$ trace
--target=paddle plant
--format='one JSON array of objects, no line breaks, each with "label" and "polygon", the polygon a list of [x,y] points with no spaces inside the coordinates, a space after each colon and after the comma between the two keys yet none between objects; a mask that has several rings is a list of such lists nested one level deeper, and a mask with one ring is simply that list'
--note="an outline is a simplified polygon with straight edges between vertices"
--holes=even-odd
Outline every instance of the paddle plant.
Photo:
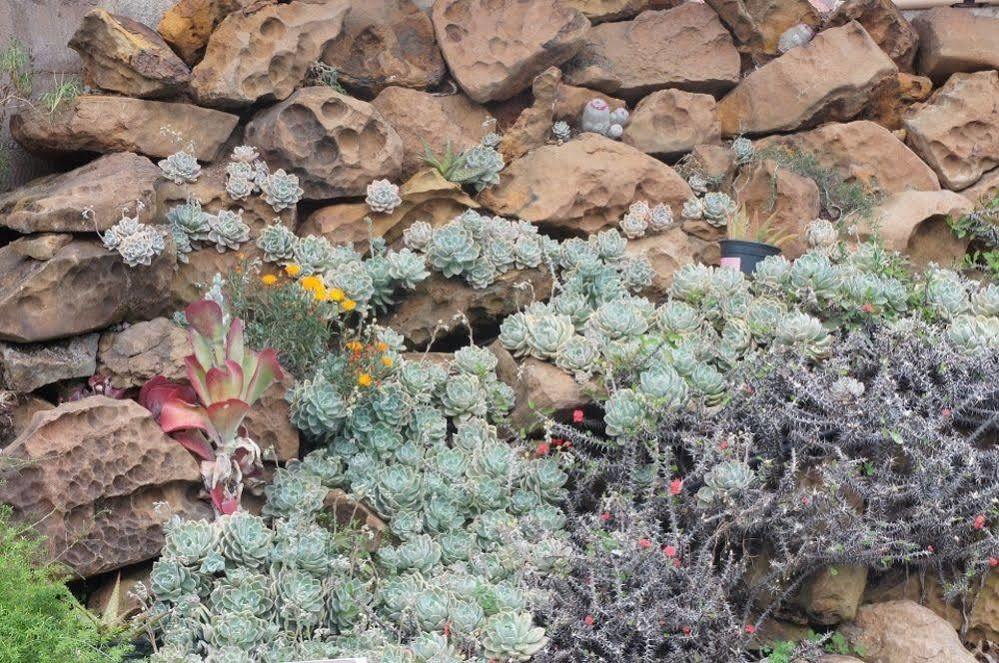
[{"label": "paddle plant", "polygon": [[185,311],[193,353],[185,358],[188,384],[175,382],[158,375],[144,385],[140,394],[140,403],[152,412],[163,429],[199,459],[205,484],[217,514],[233,514],[239,507],[244,478],[255,474],[261,469],[261,453],[258,445],[248,437],[242,423],[254,403],[283,372],[272,348],[257,353],[245,346],[243,321],[236,317],[227,324],[222,308],[215,301],[201,300],[189,305]]}]

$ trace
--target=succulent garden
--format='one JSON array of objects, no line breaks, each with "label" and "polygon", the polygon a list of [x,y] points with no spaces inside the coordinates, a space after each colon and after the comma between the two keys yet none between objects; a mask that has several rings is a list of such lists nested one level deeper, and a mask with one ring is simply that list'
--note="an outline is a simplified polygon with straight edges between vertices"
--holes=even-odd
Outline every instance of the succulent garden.
[{"label": "succulent garden", "polygon": [[999,18],[947,7],[905,16],[888,0],[668,3],[645,0],[164,1],[155,28],[100,8],[81,12],[68,46],[80,55],[79,74],[46,83],[35,41],[9,40],[0,55],[1,170],[11,185],[0,196],[0,663],[298,663],[342,660],[375,663],[757,663],[995,663],[999,654],[999,249]]}]

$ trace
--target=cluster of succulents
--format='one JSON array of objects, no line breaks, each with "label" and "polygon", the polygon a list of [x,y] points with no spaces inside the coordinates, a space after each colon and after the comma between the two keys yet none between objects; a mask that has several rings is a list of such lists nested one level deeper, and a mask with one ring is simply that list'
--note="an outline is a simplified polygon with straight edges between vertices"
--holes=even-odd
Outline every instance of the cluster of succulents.
[{"label": "cluster of succulents", "polygon": [[403,202],[399,194],[399,187],[386,179],[372,181],[367,187],[365,202],[372,211],[377,213],[390,214]]},{"label": "cluster of succulents", "polygon": [[259,193],[267,204],[272,206],[275,212],[293,208],[299,201],[304,193],[296,175],[286,173],[282,168],[272,173],[255,148],[244,145],[234,148],[227,170],[226,193],[235,200],[242,200],[255,193]]},{"label": "cluster of succulents", "polygon": [[601,98],[594,98],[584,106],[580,120],[581,131],[597,133],[610,138],[617,139],[621,137],[629,118],[629,112],[624,108],[611,110],[609,104]]},{"label": "cluster of succulents", "polygon": [[207,213],[203,208],[200,201],[195,198],[190,198],[184,203],[175,206],[167,212],[167,220],[169,224],[169,230],[177,247],[178,260],[188,262],[187,254],[202,246],[214,246],[219,253],[236,249],[250,239],[250,229],[242,219],[242,210],[221,210],[216,214]]},{"label": "cluster of succulents", "polygon": [[130,267],[135,267],[139,265],[150,265],[153,258],[162,253],[166,247],[165,236],[161,228],[152,225],[141,223],[139,219],[140,205],[137,210],[135,216],[129,216],[124,210],[120,220],[100,236],[106,249],[118,252],[124,263]]},{"label": "cluster of succulents", "polygon": [[159,161],[158,165],[162,172],[164,177],[177,184],[193,183],[197,180],[201,172],[201,167],[195,156],[184,150],[181,150]]},{"label": "cluster of succulents", "polygon": [[506,165],[502,155],[496,148],[500,139],[497,133],[490,132],[483,137],[479,143],[457,154],[452,151],[450,144],[448,144],[443,155],[438,158],[428,147],[423,157],[425,161],[438,170],[445,179],[455,183],[472,186],[477,192],[499,183],[499,174]]},{"label": "cluster of succulents", "polygon": [[[738,207],[735,201],[726,193],[717,191],[708,191],[699,196],[695,195],[685,202],[682,209],[682,216],[689,220],[703,220],[716,227],[723,227],[727,224],[729,217],[736,212]],[[692,185],[691,187],[696,193],[698,187]]]},{"label": "cluster of succulents", "polygon": [[672,226],[674,220],[672,211],[668,205],[661,203],[651,206],[645,201],[636,201],[630,205],[628,211],[622,218],[619,224],[622,233],[629,239],[638,239],[645,236],[647,232],[657,233],[665,231]]}]

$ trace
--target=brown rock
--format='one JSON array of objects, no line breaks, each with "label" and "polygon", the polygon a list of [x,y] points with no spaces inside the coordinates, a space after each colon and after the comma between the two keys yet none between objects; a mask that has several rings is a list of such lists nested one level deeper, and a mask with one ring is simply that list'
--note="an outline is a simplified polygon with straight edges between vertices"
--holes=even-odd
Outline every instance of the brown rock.
[{"label": "brown rock", "polygon": [[774,55],[778,53],[777,46],[780,37],[787,29],[802,23],[815,27],[819,25],[820,18],[815,8],[806,0],[706,0],[707,4],[717,12],[721,20],[731,31],[737,41],[757,56],[764,55]]},{"label": "brown rock", "polygon": [[868,572],[865,566],[838,565],[824,568],[805,580],[796,598],[796,602],[807,614],[810,622],[825,625],[832,625],[854,619],[866,586]]},{"label": "brown rock", "polygon": [[821,214],[821,201],[819,189],[813,180],[780,167],[772,160],[758,162],[742,171],[736,185],[736,201],[745,206],[746,212],[754,223],[767,223],[773,230],[782,235],[793,235],[780,245],[788,259],[799,256],[808,249],[804,236],[808,225]]},{"label": "brown rock", "polygon": [[[487,288],[475,289],[458,279],[449,279],[435,272],[397,305],[394,311],[385,317],[382,323],[402,334],[415,349],[422,349],[434,338],[441,339],[459,328],[460,323],[454,319],[456,315],[464,315],[474,329],[493,329],[502,318],[514,312],[534,299],[543,300],[549,296],[552,286],[551,275],[545,270],[511,270],[500,276]],[[517,288],[522,281],[530,284],[530,288]]]},{"label": "brown rock", "polygon": [[24,343],[72,336],[103,328],[125,320],[148,319],[161,313],[167,305],[167,295],[176,257],[171,246],[148,266],[126,267],[118,254],[108,251],[96,240],[71,238],[47,259],[41,260],[25,256],[19,250],[22,239],[0,249],[0,339]]},{"label": "brown rock", "polygon": [[967,199],[976,204],[990,201],[999,194],[999,167],[984,174],[975,184],[961,191],[961,192]]},{"label": "brown rock", "polygon": [[903,120],[915,103],[927,100],[932,92],[932,81],[926,77],[901,72],[888,79],[874,92],[869,107],[864,111],[863,118],[871,120],[893,131],[901,129],[903,125]]},{"label": "brown rock", "polygon": [[[29,428],[1,453],[9,468],[0,487],[0,499],[13,505],[16,519],[33,523],[46,538],[49,552],[84,578],[155,557],[163,543],[161,524],[172,512],[188,518],[209,517],[211,512],[207,504],[195,498],[202,482],[197,462],[184,448],[163,433],[148,411],[133,401],[94,396],[36,414]],[[157,503],[166,503],[165,514],[156,510]]]},{"label": "brown rock", "polygon": [[630,117],[621,140],[648,154],[663,158],[674,158],[692,150],[696,145],[720,142],[720,125],[716,111],[715,99],[710,95],[691,93],[673,89],[655,91],[639,103]]},{"label": "brown rock", "polygon": [[420,89],[437,86],[447,72],[436,42],[433,25],[429,17],[410,0],[357,0],[350,3],[350,10],[344,21],[342,34],[325,48],[320,60],[338,69],[340,82],[348,89],[373,97],[388,85]]},{"label": "brown rock", "polygon": [[449,146],[456,153],[473,146],[489,131],[488,124],[492,117],[487,109],[469,100],[463,93],[445,96],[399,87],[387,87],[370,103],[398,133],[403,142],[403,159],[401,177],[409,177],[427,166],[423,158],[427,147],[437,156],[442,156]]},{"label": "brown rock", "polygon": [[694,147],[690,154],[690,164],[693,169],[707,179],[724,185],[733,177],[736,166],[734,153],[728,147],[720,145],[699,145]]},{"label": "brown rock", "polygon": [[169,319],[161,317],[147,322],[139,322],[120,331],[109,331],[101,335],[98,355],[101,372],[111,378],[113,386],[120,388],[139,387],[157,374],[176,381],[186,378],[184,358],[192,352],[187,332]]},{"label": "brown rock", "polygon": [[[972,209],[972,204],[962,195],[945,190],[941,191],[908,191],[895,194],[889,197],[874,210],[871,216],[886,248],[904,253],[918,266],[922,267],[933,261],[941,265],[950,265],[962,260],[968,246],[968,238],[958,238],[948,225],[948,216],[964,214]],[[864,228],[861,236],[873,232],[872,228]]]},{"label": "brown rock", "polygon": [[552,67],[537,76],[532,83],[533,104],[522,111],[513,125],[505,130],[498,148],[507,163],[522,156],[531,150],[547,143],[550,137],[562,74],[559,69]]},{"label": "brown rock", "polygon": [[363,195],[369,182],[378,178],[396,179],[401,171],[403,151],[402,139],[371,104],[338,93],[328,87],[309,87],[299,89],[288,99],[257,114],[246,128],[245,142],[258,148],[261,156],[273,169],[282,168],[298,177],[306,199],[322,199]]},{"label": "brown rock", "polygon": [[94,9],[84,16],[81,25],[69,42],[69,47],[78,52],[83,62],[84,78],[87,84],[128,96],[145,98],[168,96],[176,92],[186,84],[190,77],[190,71],[187,66],[155,31],[129,18],[110,14],[103,9]]},{"label": "brown rock", "polygon": [[[4,446],[29,427],[35,414],[53,409],[55,405],[39,397],[32,395],[20,397],[9,413],[10,425],[6,435],[2,425],[0,425],[0,445]],[[0,413],[0,423],[4,420],[1,412]]]},{"label": "brown rock", "polygon": [[564,68],[567,83],[595,89],[630,100],[636,100],[656,90],[671,87],[696,92],[719,94],[731,88],[739,81],[740,59],[730,35],[710,8],[703,4],[688,3],[670,10],[642,12],[632,21],[602,24],[591,30],[582,49]]},{"label": "brown rock", "polygon": [[469,97],[478,102],[505,100],[527,88],[535,76],[549,67],[562,64],[580,50],[590,24],[582,14],[556,0],[437,0],[431,12],[439,44],[452,75]]},{"label": "brown rock", "polygon": [[88,595],[86,605],[88,609],[97,616],[103,619],[104,615],[109,615],[121,623],[136,616],[145,609],[143,602],[136,596],[134,591],[140,583],[148,587],[151,568],[151,564],[145,563],[111,573],[101,580],[99,585]]},{"label": "brown rock", "polygon": [[215,28],[228,14],[249,4],[253,0],[181,0],[165,12],[156,30],[181,58],[187,65],[193,66],[201,60],[210,37]]},{"label": "brown rock", "polygon": [[579,125],[584,107],[593,99],[602,99],[612,111],[621,108],[628,108],[624,100],[613,97],[591,89],[566,84],[563,80],[559,87],[553,119],[565,121],[574,127]]},{"label": "brown rock", "polygon": [[580,11],[594,24],[606,21],[614,21],[630,18],[646,10],[667,9],[680,4],[680,0],[563,0],[564,4]]},{"label": "brown rock", "polygon": [[298,431],[291,423],[289,417],[289,404],[284,397],[286,392],[294,383],[294,379],[287,375],[283,382],[275,382],[270,387],[253,406],[243,422],[250,438],[258,444],[266,459],[284,462],[299,456],[300,443]]},{"label": "brown rock", "polygon": [[917,64],[918,72],[931,78],[938,83],[942,83],[953,73],[999,69],[999,50],[996,46],[999,41],[999,18],[975,15],[960,9],[948,7],[938,7],[919,14],[913,23],[920,37],[919,59]]},{"label": "brown rock", "polygon": [[[168,157],[191,142],[196,157],[203,161],[212,161],[239,121],[237,116],[188,104],[174,103],[109,96],[82,95],[54,113],[39,107],[12,115],[10,126],[12,135],[26,150],[46,156],[77,152],[135,152],[152,157]],[[183,138],[183,144],[179,146],[175,136],[161,132],[160,128],[168,128]]]},{"label": "brown rock", "polygon": [[908,117],[904,122],[909,146],[937,173],[945,187],[955,190],[964,189],[973,184],[987,171],[999,165],[999,72],[989,71],[969,74],[953,74],[946,84],[934,93],[926,105]]},{"label": "brown rock", "polygon": [[987,576],[983,585],[975,597],[968,625],[971,630],[970,640],[978,641],[982,640],[993,643],[999,641],[999,571],[992,569]]},{"label": "brown rock", "polygon": [[896,64],[900,71],[913,72],[913,63],[919,43],[919,36],[915,29],[890,0],[848,0],[837,8],[833,14],[824,21],[825,28],[841,26],[853,21],[860,23],[874,41]]},{"label": "brown rock", "polygon": [[366,549],[373,552],[378,548],[383,539],[391,538],[391,533],[384,521],[379,518],[375,511],[360,501],[356,500],[344,491],[340,489],[331,489],[324,501],[324,508],[332,513],[338,524],[344,527],[354,525],[368,528],[372,533],[372,538],[366,545]]},{"label": "brown rock", "polygon": [[72,242],[73,236],[69,234],[52,234],[47,233],[22,237],[9,245],[15,255],[38,261],[49,261],[63,248]]},{"label": "brown rock", "polygon": [[[464,193],[459,186],[446,180],[434,169],[427,169],[418,173],[400,187],[400,196],[402,203],[389,214],[375,213],[364,203],[341,203],[317,209],[298,229],[299,236],[323,235],[334,244],[353,243],[364,246],[370,235],[383,238],[391,244],[400,238],[403,230],[417,220],[426,221],[435,227],[445,224],[469,208],[478,209],[478,203]],[[372,223],[370,231],[365,218],[370,218]]]},{"label": "brown rock", "polygon": [[842,124],[828,124],[813,130],[785,136],[772,136],[757,142],[758,151],[778,147],[812,155],[821,167],[834,170],[840,177],[849,182],[859,182],[872,189],[891,194],[907,190],[940,190],[937,174],[888,130],[870,121],[856,121]]},{"label": "brown rock", "polygon": [[[139,212],[139,219],[146,222],[156,211],[154,186],[161,176],[161,170],[145,157],[126,152],[104,156],[67,173],[51,175],[36,179],[21,188],[0,196],[0,225],[24,233],[49,232],[90,232],[106,230],[119,221],[122,208],[135,209],[135,203],[140,202],[143,208]],[[85,218],[81,212],[88,207],[95,212],[91,218]]]},{"label": "brown rock", "polygon": [[756,135],[811,127],[823,122],[848,120],[858,114],[868,102],[872,92],[886,79],[897,72],[896,66],[856,21],[846,25],[821,32],[807,46],[796,48],[751,73],[731,92],[718,103],[723,135],[751,134]]},{"label": "brown rock", "polygon": [[705,240],[685,232],[681,227],[675,226],[664,232],[629,241],[626,248],[628,255],[632,257],[644,257],[649,261],[655,273],[650,287],[644,294],[655,301],[665,300],[672,284],[674,272],[685,265],[697,262],[708,264],[716,263],[720,256],[717,240],[723,237],[722,232],[717,230],[715,240]]},{"label": "brown rock", "polygon": [[309,2],[301,0],[284,4],[253,5],[255,9],[231,13],[222,20],[209,39],[203,60],[193,69],[190,86],[195,98],[203,105],[223,107],[243,107],[258,102],[284,101],[302,83],[310,66],[341,33],[344,18],[350,7],[346,1]]},{"label": "brown rock", "polygon": [[248,262],[263,259],[263,254],[251,241],[241,245],[239,251],[228,250],[220,254],[214,246],[194,250],[186,256],[189,261],[178,263],[170,281],[169,298],[173,310],[182,310],[190,303],[202,298],[207,290],[211,287],[215,274],[220,274],[224,277],[234,272]]},{"label": "brown rock", "polygon": [[89,334],[55,342],[42,344],[18,344],[0,343],[0,383],[4,388],[20,393],[28,393],[46,385],[63,380],[82,377],[89,377],[95,374],[98,334]]},{"label": "brown rock", "polygon": [[956,632],[949,624],[930,610],[911,601],[904,600],[865,605],[859,609],[854,623],[843,626],[840,630],[856,650],[863,652],[865,660],[880,663],[974,663],[975,658],[963,648]]},{"label": "brown rock", "polygon": [[693,195],[686,183],[672,168],[629,146],[596,134],[586,133],[562,145],[549,145],[537,149],[511,164],[502,172],[500,184],[481,193],[478,200],[483,206],[498,214],[525,219],[546,227],[576,234],[592,233],[605,227],[616,224],[632,202],[644,200],[652,204],[665,203],[671,206],[677,219],[684,202]]}]

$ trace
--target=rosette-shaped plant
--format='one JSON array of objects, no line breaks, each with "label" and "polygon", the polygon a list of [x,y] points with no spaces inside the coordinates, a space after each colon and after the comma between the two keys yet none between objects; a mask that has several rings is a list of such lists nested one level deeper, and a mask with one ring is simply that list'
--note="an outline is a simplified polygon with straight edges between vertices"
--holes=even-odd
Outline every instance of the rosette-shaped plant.
[{"label": "rosette-shaped plant", "polygon": [[649,229],[655,232],[663,232],[672,226],[674,222],[673,214],[671,208],[667,205],[663,203],[659,203],[650,209],[648,219]]},{"label": "rosette-shaped plant", "polygon": [[399,194],[399,187],[386,179],[372,181],[366,188],[366,197],[365,202],[372,211],[377,213],[390,214],[403,202]]},{"label": "rosette-shaped plant", "polygon": [[951,321],[946,332],[946,337],[948,341],[961,350],[968,353],[978,352],[993,348],[999,343],[999,318],[963,314],[956,317]]},{"label": "rosette-shaped plant", "polygon": [[650,320],[654,313],[651,303],[647,300],[639,298],[624,298],[608,302],[600,305],[589,318],[586,324],[586,331],[593,339],[614,341],[627,338],[637,338],[648,330]]},{"label": "rosette-shaped plant", "polygon": [[104,247],[109,250],[117,251],[126,265],[133,267],[140,265],[150,265],[153,258],[162,253],[166,247],[164,234],[160,228],[141,223],[137,216],[129,217],[123,211],[121,219],[101,236]]},{"label": "rosette-shaped plant", "polygon": [[275,585],[279,606],[279,615],[286,628],[293,632],[305,627],[316,625],[322,616],[325,606],[325,596],[321,581],[302,571],[294,568],[280,571],[276,574]]},{"label": "rosette-shaped plant", "polygon": [[753,470],[743,461],[733,460],[720,462],[707,472],[704,477],[705,485],[699,489],[696,496],[698,504],[701,508],[707,508],[717,501],[732,499],[750,487],[755,476]]},{"label": "rosette-shaped plant", "polygon": [[805,239],[807,243],[812,249],[820,251],[827,251],[834,247],[838,239],[838,233],[835,226],[829,220],[819,219],[815,219],[806,227]]},{"label": "rosette-shaped plant", "polygon": [[473,268],[480,255],[480,248],[470,232],[460,225],[452,223],[436,230],[426,248],[427,256],[429,263],[446,277],[451,277],[459,275]]},{"label": "rosette-shaped plant", "polygon": [[390,252],[386,257],[388,264],[388,275],[396,282],[408,289],[414,289],[417,284],[430,276],[426,268],[426,263],[423,257],[406,248],[396,252]]},{"label": "rosette-shaped plant", "polygon": [[819,360],[827,356],[832,347],[833,339],[818,319],[801,312],[792,312],[785,316],[778,324],[775,335],[776,342],[799,349],[814,360]]},{"label": "rosette-shaped plant", "polygon": [[201,172],[201,168],[195,156],[185,151],[181,150],[161,160],[157,163],[163,174],[167,179],[177,184],[193,183],[197,180]]},{"label": "rosette-shaped plant", "polygon": [[518,312],[505,318],[500,326],[500,333],[498,339],[503,346],[515,356],[523,356],[529,352],[528,337],[528,323],[526,314],[522,312]]},{"label": "rosette-shaped plant", "polygon": [[641,373],[639,377],[639,388],[655,409],[664,409],[668,411],[675,411],[685,406],[688,399],[688,391],[686,383],[673,367],[665,364],[657,364]]},{"label": "rosette-shaped plant", "polygon": [[331,244],[325,237],[311,235],[298,238],[293,247],[293,254],[294,262],[301,267],[301,274],[305,276],[325,271],[334,264],[334,250]]},{"label": "rosette-shaped plant", "polygon": [[504,611],[487,619],[482,632],[482,644],[486,657],[500,661],[527,661],[548,643],[543,628],[534,626],[530,614]]},{"label": "rosette-shaped plant", "polygon": [[755,147],[750,139],[740,136],[733,140],[730,148],[734,155],[737,164],[744,164],[749,162],[755,157]]},{"label": "rosette-shaped plant", "polygon": [[925,286],[925,296],[927,304],[936,315],[944,319],[951,319],[967,311],[970,306],[968,292],[964,284],[956,273],[950,270],[939,269],[932,272]]},{"label": "rosette-shaped plant", "polygon": [[209,596],[209,604],[216,612],[247,612],[264,620],[273,617],[275,606],[274,587],[272,577],[259,572],[237,567],[229,571],[225,577],[216,583]]},{"label": "rosette-shaped plant", "polygon": [[803,255],[791,263],[787,273],[788,282],[793,294],[798,300],[809,302],[817,300],[827,300],[833,298],[837,293],[841,280],[840,270],[832,263],[827,255],[817,252],[811,252]]},{"label": "rosette-shaped plant", "polygon": [[695,305],[699,304],[710,291],[712,287],[713,277],[713,271],[710,267],[697,263],[691,263],[682,267],[674,273],[674,279],[670,294],[677,299]]},{"label": "rosette-shaped plant", "polygon": [[686,201],[682,207],[682,215],[684,219],[693,220],[698,220],[704,218],[704,205],[701,199],[696,197],[692,197]]},{"label": "rosette-shaped plant", "polygon": [[475,376],[464,374],[460,374],[448,379],[443,386],[441,397],[441,401],[446,415],[461,419],[473,416],[483,417],[487,411],[487,400],[481,381]]},{"label": "rosette-shaped plant", "polygon": [[866,389],[864,383],[850,376],[842,376],[833,382],[830,386],[830,393],[836,399],[843,402],[848,402],[856,399],[862,396]]},{"label": "rosette-shaped plant", "polygon": [[256,241],[256,245],[264,254],[264,260],[271,262],[291,261],[294,257],[295,244],[298,239],[294,232],[282,224],[277,222],[262,229]]},{"label": "rosette-shaped plant", "polygon": [[787,281],[792,264],[782,255],[768,256],[759,262],[754,270],[752,286],[755,292],[776,294],[782,291]]},{"label": "rosette-shaped plant", "polygon": [[298,429],[318,440],[326,439],[340,431],[347,416],[347,405],[334,386],[321,377],[313,380],[304,380],[298,383],[291,392],[290,420]]},{"label": "rosette-shaped plant", "polygon": [[733,199],[725,193],[719,192],[708,192],[702,197],[703,211],[703,218],[712,225],[717,226],[725,226],[728,218],[737,210],[737,205]]},{"label": "rosette-shaped plant", "polygon": [[282,168],[259,180],[259,185],[264,201],[272,207],[277,212],[294,207],[304,194],[304,190],[299,186],[299,179],[296,175],[288,174]]},{"label": "rosette-shaped plant", "polygon": [[531,355],[540,359],[555,359],[559,352],[575,334],[575,326],[569,316],[552,313],[547,310],[524,314],[525,335],[524,340],[528,351]]},{"label": "rosette-shaped plant", "polygon": [[416,221],[403,231],[403,241],[406,247],[415,250],[421,250],[425,249],[432,239],[434,232],[433,227],[428,223],[424,221]]},{"label": "rosette-shaped plant", "polygon": [[247,612],[223,612],[216,616],[208,630],[209,642],[216,648],[230,647],[250,651],[258,646],[269,642],[277,635],[278,627],[276,623],[256,617]]},{"label": "rosette-shaped plant", "polygon": [[562,345],[555,357],[555,362],[558,367],[575,375],[577,379],[585,379],[596,369],[600,356],[599,346],[594,340],[578,335],[574,335]]},{"label": "rosette-shaped plant", "polygon": [[242,209],[235,212],[228,210],[220,210],[217,214],[207,216],[210,228],[207,240],[215,244],[219,253],[223,253],[228,249],[238,250],[239,245],[249,240],[249,227],[242,221]]},{"label": "rosette-shaped plant", "polygon": [[680,337],[690,336],[698,334],[702,327],[704,322],[697,309],[683,301],[675,300],[670,300],[657,310],[655,319],[658,326],[663,332]]},{"label": "rosette-shaped plant", "polygon": [[174,558],[164,557],[154,563],[150,576],[150,589],[157,600],[162,601],[176,601],[186,595],[195,594],[200,584],[198,575],[180,561]]},{"label": "rosette-shaped plant", "polygon": [[553,136],[557,142],[561,143],[567,141],[571,138],[571,129],[569,124],[562,120],[560,120],[553,123],[551,131]]},{"label": "rosette-shaped plant", "polygon": [[985,285],[971,295],[971,309],[974,314],[982,316],[999,316],[999,285],[993,283]]},{"label": "rosette-shaped plant", "polygon": [[225,186],[226,193],[234,200],[242,200],[249,197],[257,188],[255,181],[249,178],[235,177],[230,173]]},{"label": "rosette-shaped plant", "polygon": [[472,345],[456,350],[453,357],[455,364],[459,371],[485,379],[487,374],[494,373],[498,362],[497,356],[487,348]]},{"label": "rosette-shaped plant", "polygon": [[607,434],[613,437],[623,436],[637,431],[642,425],[647,416],[645,405],[639,393],[631,389],[625,388],[614,392],[605,404],[605,414],[604,418]]},{"label": "rosette-shaped plant", "polygon": [[705,405],[712,407],[719,404],[724,400],[726,391],[726,384],[724,376],[716,368],[709,364],[701,362],[695,365],[688,378],[691,387],[696,390],[704,401]]},{"label": "rosette-shaped plant", "polygon": [[634,213],[630,211],[624,215],[619,223],[621,230],[628,239],[638,239],[645,236],[648,225],[647,216]]},{"label": "rosette-shaped plant", "polygon": [[259,568],[264,566],[271,557],[273,542],[273,533],[265,524],[262,518],[246,512],[240,512],[220,516],[219,521],[221,530],[220,541],[220,550],[225,559],[234,564],[250,568]]},{"label": "rosette-shaped plant", "polygon": [[264,517],[289,517],[293,515],[311,516],[323,509],[323,501],[328,491],[314,475],[298,471],[294,472],[280,467],[275,473],[273,482],[263,490],[267,500],[261,512]]},{"label": "rosette-shaped plant", "polygon": [[178,229],[186,235],[191,242],[208,240],[211,228],[209,221],[210,215],[204,212],[200,201],[195,198],[190,198],[184,203],[175,206],[168,211],[166,217],[171,226]]},{"label": "rosette-shaped plant", "polygon": [[211,569],[203,569],[202,565],[218,552],[218,532],[213,523],[206,521],[183,520],[175,516],[164,526],[164,530],[166,542],[162,551],[162,557],[166,559],[172,559],[190,568],[206,573]]}]

